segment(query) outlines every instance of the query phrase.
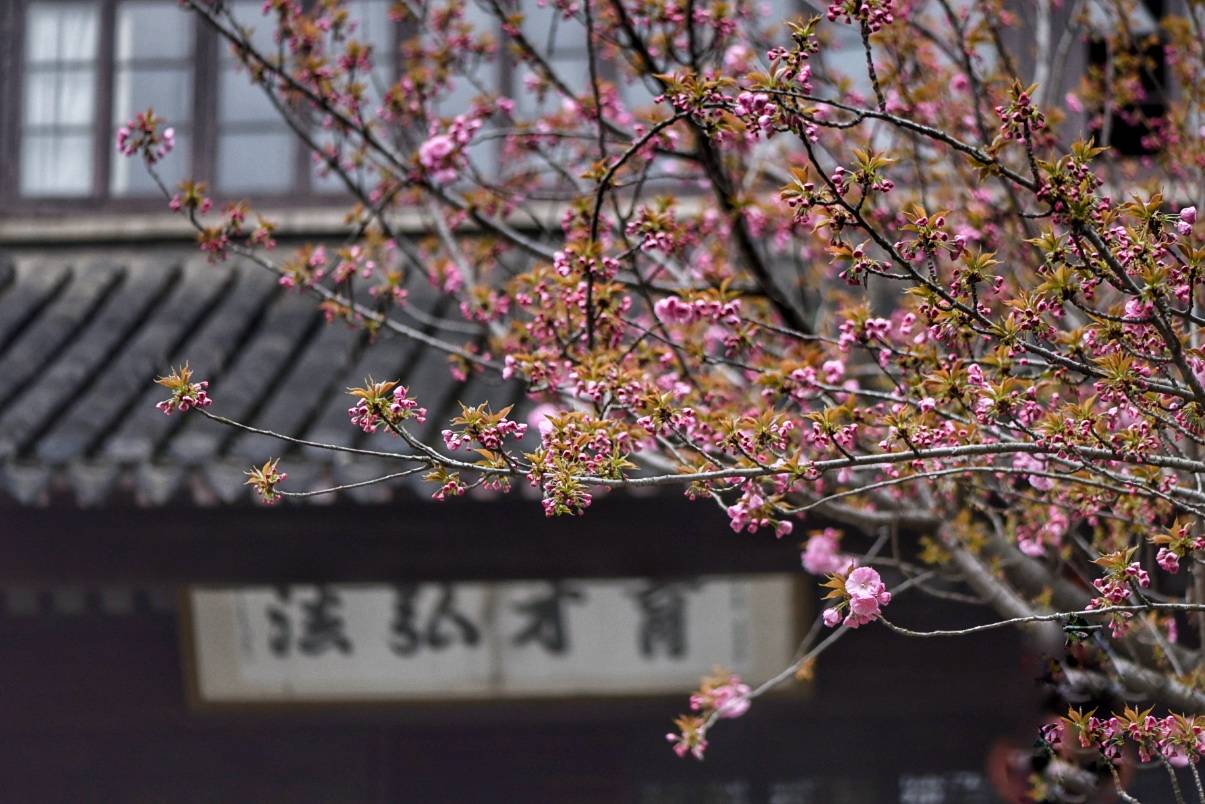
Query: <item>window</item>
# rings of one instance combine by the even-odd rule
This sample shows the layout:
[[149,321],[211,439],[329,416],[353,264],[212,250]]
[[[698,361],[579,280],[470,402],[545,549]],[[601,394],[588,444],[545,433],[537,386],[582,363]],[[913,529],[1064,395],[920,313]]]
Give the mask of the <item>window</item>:
[[[153,0],[129,0],[117,6],[113,79],[112,134],[114,138],[118,127],[149,106],[170,121],[176,132],[176,151],[159,167],[163,180],[173,187],[187,174],[192,141],[193,57],[195,39],[192,28],[175,7]],[[137,160],[114,158],[110,191],[116,196],[148,194],[156,190],[150,177]]]
[[[357,27],[353,37],[371,45],[373,50],[373,75],[364,77],[369,108],[375,109],[379,106],[385,91],[394,78],[393,64],[388,56],[397,50],[396,28],[389,18],[389,0],[345,0],[345,6],[357,22]],[[312,190],[322,193],[341,192],[346,188],[337,175],[326,175],[316,170],[312,175]],[[331,142],[330,136],[320,132],[316,138],[317,142],[324,146]],[[314,156],[306,153],[306,157],[314,162]]]
[[[575,94],[585,94],[589,87],[589,63],[585,26],[576,19],[566,20],[561,12],[551,2],[525,9],[523,32],[533,46],[543,50],[547,63]],[[519,115],[525,117],[552,112],[561,107],[561,96],[553,91],[538,99],[527,88],[527,82],[535,77],[534,72],[525,66],[519,70],[518,85],[512,88]]]
[[[314,161],[259,87],[253,86],[219,36],[175,0],[0,0],[0,30],[16,31],[17,43],[0,43],[0,102],[10,97],[21,113],[0,119],[0,204],[25,210],[43,201],[48,206],[153,208],[159,204],[159,191],[139,160],[122,157],[115,150],[116,129],[139,112],[151,106],[175,128],[176,148],[156,169],[169,188],[188,175],[207,181],[218,193],[291,199],[343,191],[337,178],[319,176]],[[374,74],[368,78],[370,97],[378,99],[394,73],[391,57],[397,46],[395,26],[388,19],[389,0],[346,0],[356,26],[355,37],[374,45]],[[259,47],[275,50],[272,21],[261,14],[262,0],[235,0],[233,10]],[[318,121],[310,120],[319,141],[324,140]]]
[[[234,56],[225,48],[220,48],[218,91],[216,186],[230,192],[286,192],[293,185],[298,166],[298,141],[261,88],[252,84]],[[255,0],[244,0],[234,4],[233,9],[241,24],[254,30],[253,43],[261,53],[273,53],[276,49],[272,39],[270,21],[259,17],[260,3]]]
[[93,135],[97,113],[96,90],[98,69],[99,17],[95,3],[39,3],[31,6],[26,19],[25,32],[24,87],[20,139],[20,186],[23,194],[33,196],[59,195],[77,196],[90,194],[95,182]]
[[[20,109],[20,114],[0,117],[0,209],[65,208],[159,209],[159,191],[138,160],[121,157],[115,150],[116,128],[150,105],[176,129],[176,148],[156,169],[170,188],[186,175],[207,182],[218,197],[250,197],[262,202],[320,202],[345,189],[338,177],[322,175],[321,164],[294,133],[259,87],[253,86],[224,41],[197,16],[174,0],[0,0],[0,32],[12,31],[17,42],[0,42],[0,107]],[[551,3],[523,0],[525,34],[566,84],[583,95],[588,93],[589,69],[585,27],[580,15],[568,18]],[[564,108],[558,92],[534,93],[537,75],[503,58],[476,63],[472,82],[459,77],[437,111],[446,118],[467,110],[478,93],[496,91],[515,100],[519,119]],[[388,16],[393,0],[344,0],[357,26],[353,36],[374,46],[374,74],[364,77],[373,108],[395,75],[403,32]],[[263,0],[223,0],[262,51],[275,52],[273,20],[262,15]],[[647,106],[658,90],[649,82],[626,83],[621,66],[600,55],[598,70],[629,106]],[[501,140],[482,137],[468,151],[474,168],[486,181],[497,178],[503,165]],[[475,1],[464,6],[465,19],[480,33],[492,30],[496,42],[502,38],[498,22]],[[317,114],[306,114],[299,121],[321,146],[332,142]],[[800,0],[767,0],[767,19],[799,12]],[[865,61],[856,40],[839,53],[855,68]],[[549,166],[550,182],[564,180]]]

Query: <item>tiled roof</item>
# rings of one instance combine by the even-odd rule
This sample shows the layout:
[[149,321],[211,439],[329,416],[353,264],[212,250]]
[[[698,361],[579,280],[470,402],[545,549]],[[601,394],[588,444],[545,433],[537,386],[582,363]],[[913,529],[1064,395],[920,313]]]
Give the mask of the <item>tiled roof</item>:
[[[492,376],[476,376],[465,385],[452,378],[445,355],[401,338],[382,335],[375,343],[345,324],[325,324],[313,298],[279,289],[269,272],[249,264],[212,265],[191,253],[147,250],[136,258],[0,257],[0,505],[215,504],[249,500],[242,470],[271,456],[282,456],[292,490],[302,490],[355,482],[399,469],[393,464],[311,448],[289,447],[270,437],[229,429],[195,414],[164,416],[153,405],[166,394],[152,380],[175,363],[189,360],[197,377],[210,380],[215,412],[249,424],[324,443],[392,448],[396,441],[385,434],[365,436],[348,423],[346,389],[371,377],[402,380],[432,413],[422,435],[431,439],[457,402],[508,404],[519,398],[519,389]],[[357,502],[381,502],[431,493],[424,483],[419,481],[369,486],[343,492]],[[429,311],[440,303],[429,289],[411,287],[411,301]]]

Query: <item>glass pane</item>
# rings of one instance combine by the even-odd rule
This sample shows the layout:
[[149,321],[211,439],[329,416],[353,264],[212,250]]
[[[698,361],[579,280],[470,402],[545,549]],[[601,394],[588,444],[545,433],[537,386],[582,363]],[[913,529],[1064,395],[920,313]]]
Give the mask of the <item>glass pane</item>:
[[223,122],[267,122],[280,121],[280,116],[261,88],[253,84],[250,75],[245,71],[229,67],[222,70],[219,89],[219,119]]
[[394,75],[394,60],[396,44],[394,37],[395,24],[388,19],[389,4],[384,0],[348,0],[344,6],[355,26],[350,38],[372,45],[372,75],[359,74],[357,79],[364,83],[369,106],[374,109],[380,106],[384,90],[392,82]]
[[524,3],[523,11],[524,17],[523,30],[535,46],[548,54],[554,54],[569,50],[585,49],[587,45],[585,26],[573,17],[566,19],[561,11],[554,7],[552,3],[539,4],[533,3]]
[[55,195],[76,196],[89,194],[92,188],[93,170],[93,138],[88,134],[70,134],[62,135],[50,134],[46,135],[28,135],[23,138],[21,164],[21,192],[26,195]]
[[[311,172],[311,188],[318,193],[345,193],[349,192],[342,178],[333,171],[322,173],[328,170],[326,162],[315,157],[312,151],[308,153],[312,167]],[[363,186],[371,187],[375,178],[379,175],[374,167],[369,164],[352,171],[350,175],[353,181],[358,182]],[[320,146],[324,146],[335,140],[334,135],[326,131],[320,131],[315,133],[315,140]]]
[[[458,75],[451,78],[451,87],[444,97],[435,104],[435,112],[441,116],[451,117],[467,111],[471,100],[481,94],[467,76]],[[496,43],[499,39],[497,19],[476,2],[466,2],[463,9],[464,21],[472,28],[472,36],[476,38],[486,35],[491,35]],[[500,67],[497,60],[479,66],[471,77],[488,92],[497,92],[500,85]],[[434,46],[438,40],[428,32],[423,38],[429,46]]]
[[182,58],[191,56],[193,43],[193,22],[190,14],[176,3],[162,0],[128,0],[120,5],[117,15],[115,53],[118,61],[136,58]]
[[[263,15],[262,10],[263,3],[258,0],[238,0],[230,6],[235,19],[240,26],[251,31],[251,42],[258,51],[269,56],[276,53],[278,48],[274,38],[275,26],[275,17]],[[238,61],[230,54],[228,43],[222,42],[221,49],[223,60],[230,62]]]
[[486,179],[495,179],[500,176],[503,166],[500,162],[499,153],[502,144],[496,140],[476,141],[469,145],[466,153],[473,168]]
[[93,121],[95,110],[95,74],[93,69],[40,70],[28,73],[25,82],[25,126],[57,125],[88,125]]
[[393,24],[388,18],[388,2],[384,0],[350,0],[345,5],[351,18],[357,24],[351,38],[373,45],[373,65],[383,65],[388,63],[393,49]]
[[[309,155],[312,163],[311,182],[313,189],[320,193],[332,193],[347,192],[347,188],[342,179],[336,173],[332,172],[322,176],[321,172],[327,169],[325,162],[316,159],[312,151]],[[320,132],[316,137],[316,142],[320,145],[325,146],[334,140],[334,136],[326,132]],[[363,178],[358,175],[361,171],[352,173],[351,179]]]
[[39,63],[70,60],[91,60],[96,56],[98,35],[98,14],[95,2],[34,2],[29,5],[27,13],[26,49],[26,62]]
[[[113,194],[119,196],[157,196],[160,191],[147,171],[141,158],[131,158],[115,155],[112,162],[112,174],[111,189]],[[190,134],[177,129],[175,147],[169,155],[155,165],[156,171],[169,190],[174,190],[179,183],[188,173],[192,144]],[[115,129],[112,136],[116,137]]]
[[[450,89],[436,104],[436,111],[440,116],[450,117],[467,112],[471,105],[472,100],[482,94],[477,86],[464,76],[457,76],[452,79]],[[496,92],[498,84],[496,66],[492,65],[484,65],[475,76],[480,87],[487,92]]]
[[557,76],[575,93],[579,95],[588,94],[590,85],[588,53],[558,55],[548,60],[551,67]]
[[186,68],[155,69],[151,68],[118,68],[115,77],[113,105],[113,122],[123,123],[132,118],[134,114],[150,107],[160,116],[166,119],[170,125],[177,126],[191,120],[192,86],[191,71]]
[[379,61],[374,61],[374,67],[371,77],[364,77],[367,89],[366,94],[370,109],[375,110],[381,106],[384,94],[392,82],[394,72],[391,66],[383,64]]
[[266,192],[291,190],[294,185],[296,142],[291,132],[272,133],[225,133],[220,136],[217,158],[219,188],[224,191],[259,191]]
[[[522,119],[529,119],[536,114],[547,114],[562,107],[565,99],[555,86],[548,85],[541,103],[536,92],[527,90],[528,80],[538,75],[530,68],[523,66],[518,72],[515,93],[517,115]],[[547,59],[550,66],[555,73],[570,90],[579,96],[587,93],[589,85],[589,63],[586,55],[580,56],[560,56]]]

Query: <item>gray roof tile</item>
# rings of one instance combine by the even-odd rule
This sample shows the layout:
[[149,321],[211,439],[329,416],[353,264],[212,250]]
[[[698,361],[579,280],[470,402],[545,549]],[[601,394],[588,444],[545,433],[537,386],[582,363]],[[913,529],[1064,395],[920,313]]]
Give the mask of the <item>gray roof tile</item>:
[[[68,271],[70,279],[28,325],[22,327],[0,357],[0,411],[20,394],[42,369],[53,361],[58,351],[73,342],[81,325],[120,280],[122,272],[116,266],[102,265],[78,272]],[[21,292],[27,281],[40,285],[41,265],[21,266],[16,287],[7,291],[5,297]],[[35,294],[30,293],[24,296],[31,299]]]
[[[452,377],[445,355],[386,332],[375,341],[340,324],[324,325],[313,298],[281,290],[267,271],[245,264],[210,265],[188,253],[157,255],[149,251],[139,259],[72,264],[60,258],[0,260],[0,505],[45,505],[70,500],[81,506],[103,505],[119,499],[147,506],[224,504],[251,500],[243,471],[251,464],[282,454],[292,490],[311,490],[372,479],[403,468],[397,464],[313,448],[292,448],[273,439],[231,429],[197,415],[166,417],[153,407],[166,393],[152,379],[188,359],[196,377],[210,380],[216,413],[280,432],[320,442],[409,452],[402,443],[387,434],[364,435],[348,422],[346,389],[369,378],[400,380],[431,411],[427,424],[411,428],[425,439],[435,439],[460,400],[472,405],[488,399],[496,409],[519,398],[519,386],[480,375],[463,384]],[[357,503],[380,503],[404,497],[429,497],[432,489],[416,480],[352,488],[340,494]],[[447,312],[437,293],[422,283],[410,289],[410,300],[431,320]],[[330,497],[313,497],[311,504],[329,503]]]

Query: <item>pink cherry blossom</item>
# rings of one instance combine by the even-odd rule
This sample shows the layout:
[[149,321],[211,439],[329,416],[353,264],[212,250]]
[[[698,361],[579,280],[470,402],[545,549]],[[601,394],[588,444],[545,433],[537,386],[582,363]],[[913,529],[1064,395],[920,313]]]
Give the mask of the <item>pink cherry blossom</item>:
[[714,712],[719,718],[736,718],[747,712],[751,704],[750,696],[752,691],[748,685],[742,682],[738,675],[733,674],[724,683],[716,685],[705,684],[703,689],[691,697],[691,708],[697,711]]
[[[877,571],[870,567],[863,566],[853,570],[845,580],[844,590],[848,598],[849,612],[844,621],[845,626],[856,628],[873,621],[879,614],[882,606],[889,604],[892,596],[886,589]],[[829,619],[826,614],[826,624]]]
[[1179,560],[1179,556],[1174,552],[1165,547],[1161,547],[1158,551],[1156,557],[1156,561],[1162,569],[1171,574],[1175,574],[1179,572],[1180,567]]
[[829,528],[812,534],[807,541],[802,557],[802,564],[805,570],[811,574],[823,577],[828,574],[849,572],[856,560],[851,556],[840,554],[838,550],[839,531]]
[[447,184],[454,180],[456,176],[455,170],[449,165],[449,159],[455,151],[456,147],[452,139],[448,135],[440,134],[434,136],[423,142],[419,149],[419,162],[430,171],[433,180],[441,184]]
[[870,567],[859,567],[850,573],[845,584],[845,591],[852,597],[877,597],[885,588],[877,571]]
[[1191,234],[1193,226],[1197,219],[1197,211],[1195,206],[1189,206],[1180,210],[1177,220],[1175,224],[1178,233],[1183,237],[1187,237]]

